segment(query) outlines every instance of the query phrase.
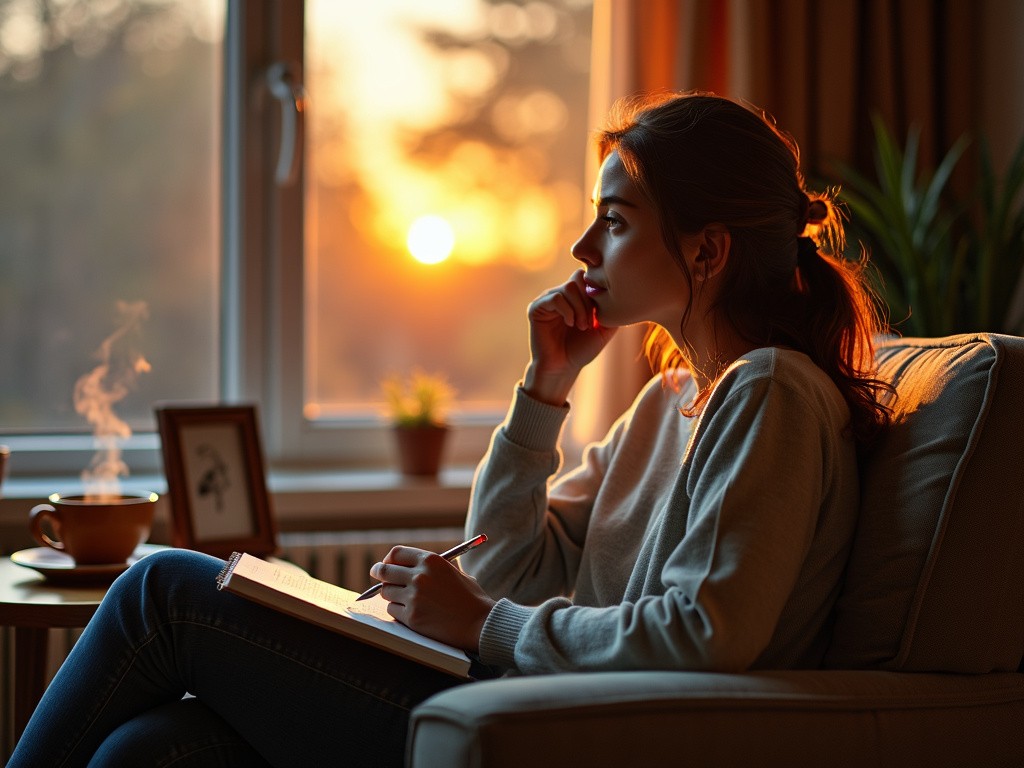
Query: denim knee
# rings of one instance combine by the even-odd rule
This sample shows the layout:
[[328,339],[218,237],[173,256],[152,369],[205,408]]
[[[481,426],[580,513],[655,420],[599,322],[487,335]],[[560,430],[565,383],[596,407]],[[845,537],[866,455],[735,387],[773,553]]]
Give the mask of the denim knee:
[[245,766],[255,768],[269,768],[269,764],[258,754],[218,715],[196,699],[187,698],[143,712],[120,726],[105,739],[89,763],[89,768],[136,768],[140,766],[173,766],[177,768],[228,768],[232,766]]
[[152,631],[155,623],[177,613],[193,613],[207,603],[210,593],[216,590],[216,575],[223,565],[223,561],[205,554],[183,549],[168,549],[153,552],[135,563],[115,580],[106,595],[100,610],[105,620],[119,626],[125,635],[137,638]]

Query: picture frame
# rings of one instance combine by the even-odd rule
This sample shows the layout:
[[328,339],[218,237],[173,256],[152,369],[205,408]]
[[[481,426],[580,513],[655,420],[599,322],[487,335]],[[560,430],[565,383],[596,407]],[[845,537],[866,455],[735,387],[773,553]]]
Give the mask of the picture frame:
[[192,549],[227,559],[235,550],[262,557],[273,555],[277,549],[277,531],[266,486],[264,464],[256,407],[248,404],[203,406],[160,404],[155,406],[171,514],[171,542],[174,547]]

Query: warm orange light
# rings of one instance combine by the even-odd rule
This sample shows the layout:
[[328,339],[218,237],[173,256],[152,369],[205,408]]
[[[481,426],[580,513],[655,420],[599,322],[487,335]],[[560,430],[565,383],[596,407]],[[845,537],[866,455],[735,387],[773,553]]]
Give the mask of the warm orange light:
[[436,264],[442,262],[451,255],[455,242],[454,232],[448,221],[438,215],[425,215],[416,219],[409,228],[407,239],[407,247],[413,258],[424,264]]

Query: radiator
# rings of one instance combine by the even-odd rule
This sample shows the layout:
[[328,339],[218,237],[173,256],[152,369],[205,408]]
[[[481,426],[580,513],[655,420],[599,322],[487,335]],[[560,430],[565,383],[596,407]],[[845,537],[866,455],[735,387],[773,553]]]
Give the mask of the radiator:
[[287,533],[279,535],[279,557],[293,563],[317,578],[360,592],[370,585],[369,569],[375,563],[380,561],[395,544],[404,544],[434,551],[442,551],[459,542],[463,533],[462,528],[427,528],[421,529],[376,530],[347,532]]
[[[297,565],[315,577],[359,591],[370,585],[369,569],[376,562],[380,561],[394,544],[404,544],[440,552],[459,542],[463,533],[462,528],[426,528],[419,529],[375,530],[346,532],[285,533],[279,534],[279,557]],[[4,627],[0,633],[0,732],[0,765],[4,764],[13,747],[13,630]],[[52,677],[82,630],[50,630],[47,669],[48,678]]]

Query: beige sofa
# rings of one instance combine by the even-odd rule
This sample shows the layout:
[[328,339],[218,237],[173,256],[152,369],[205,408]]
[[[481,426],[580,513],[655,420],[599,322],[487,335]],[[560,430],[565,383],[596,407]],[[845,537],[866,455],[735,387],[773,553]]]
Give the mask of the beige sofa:
[[877,355],[882,375],[896,386],[898,420],[865,464],[862,513],[842,596],[836,610],[833,642],[822,670],[722,674],[681,672],[585,673],[479,682],[437,695],[413,711],[407,761],[414,768],[672,765],[714,767],[895,766],[1024,766],[1024,587],[1024,338],[994,335],[966,335],[937,339],[906,339],[883,342]]

